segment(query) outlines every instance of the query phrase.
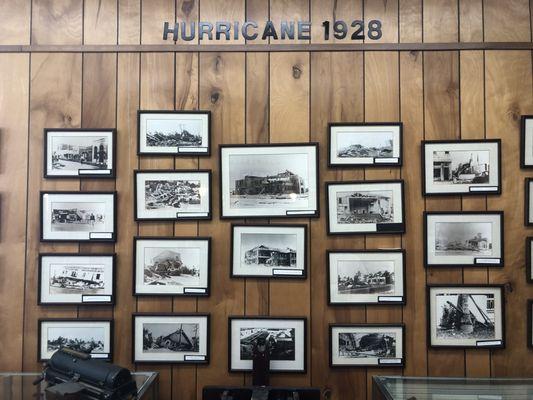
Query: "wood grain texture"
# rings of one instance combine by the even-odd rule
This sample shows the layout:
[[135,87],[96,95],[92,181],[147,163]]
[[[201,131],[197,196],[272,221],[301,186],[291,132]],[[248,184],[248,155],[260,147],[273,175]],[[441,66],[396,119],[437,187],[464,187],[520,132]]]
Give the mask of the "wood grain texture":
[[0,44],[4,45],[19,44],[30,44],[31,3],[31,0],[0,0],[0,14],[4,22],[0,34]]
[[505,4],[496,0],[485,0],[483,4],[485,30],[485,41],[531,41],[531,24],[529,4],[528,0],[510,0],[505,2]]
[[363,0],[310,0],[310,13],[312,25],[311,34],[311,43],[328,43],[326,42],[339,43],[343,41],[335,38],[332,34],[327,42],[324,38],[324,30],[322,26],[322,22],[327,20],[331,23],[336,20],[343,20],[350,22],[356,19],[363,19]]
[[458,41],[458,0],[423,0],[423,42],[454,42]]
[[84,44],[116,44],[118,31],[117,26],[118,21],[117,17],[118,9],[117,0],[84,0],[84,21],[83,25],[84,29]]
[[122,45],[131,44],[140,44],[141,28],[141,0],[118,0],[118,43]]
[[422,26],[422,0],[399,0],[399,42],[406,43],[422,42],[422,37],[423,33]]
[[483,23],[483,0],[463,0],[459,2],[459,18],[460,22],[459,27],[460,42],[481,42],[484,40]]
[[83,40],[83,0],[32,0],[31,44],[53,44],[58,45],[75,44],[82,44]]

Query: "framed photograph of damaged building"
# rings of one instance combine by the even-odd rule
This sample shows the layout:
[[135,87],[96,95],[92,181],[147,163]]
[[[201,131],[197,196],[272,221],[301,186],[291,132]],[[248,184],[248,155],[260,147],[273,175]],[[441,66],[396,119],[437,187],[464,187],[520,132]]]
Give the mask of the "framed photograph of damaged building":
[[503,348],[505,344],[505,337],[504,294],[503,285],[431,285],[427,287],[428,320],[428,342],[431,347],[493,348]]
[[422,167],[423,175],[422,184],[423,194],[427,196],[440,195],[472,195],[501,194],[501,140],[495,139],[493,140],[467,140],[445,141],[422,141]]
[[280,217],[315,217],[319,216],[318,197],[318,143],[307,143],[303,144],[233,145],[220,145],[220,189],[221,218],[257,218]]
[[526,257],[525,255],[526,269],[526,279],[528,283],[533,283],[533,267],[532,269],[533,263],[533,237],[526,237],[525,243]]
[[211,145],[210,141],[211,131],[210,123],[211,115],[210,111],[168,111],[164,110],[154,111],[138,110],[138,155],[160,155],[183,156],[209,156],[211,151]]
[[525,181],[525,206],[524,204],[525,212],[525,226],[533,226],[533,178],[526,178]]
[[292,278],[306,278],[307,252],[307,225],[232,225],[231,266],[231,277]]
[[303,318],[287,317],[256,317],[250,316],[242,317],[229,317],[229,330],[228,334],[229,342],[229,372],[243,372],[252,370],[253,351],[259,340],[265,344],[270,355],[270,366],[271,372],[283,372],[306,373],[306,352],[307,348],[306,329],[307,320]]
[[533,115],[521,115],[520,134],[520,164],[521,168],[533,168]]
[[424,236],[425,244],[424,259],[426,267],[458,267],[471,266],[502,267],[504,263],[504,251],[503,212],[496,211],[484,212],[469,211],[457,212],[424,212]]
[[403,180],[393,180],[389,181],[366,181],[326,182],[326,195],[328,215],[328,234],[354,234],[385,233],[403,233],[405,229],[404,208],[404,185]]
[[116,129],[44,129],[44,178],[114,178],[116,161]]
[[210,314],[195,314],[161,313],[152,314],[144,313],[134,313],[132,322],[133,346],[133,363],[182,364],[208,364],[210,349]]
[[383,367],[400,367],[404,366],[405,352],[404,324],[330,324],[329,329],[330,359],[330,367],[366,367],[370,366]]
[[402,123],[330,123],[328,126],[328,166],[333,167],[357,167],[364,166],[368,167],[377,166],[402,166],[402,133],[403,127]]
[[209,237],[134,237],[134,274],[133,295],[138,296],[209,296],[209,289],[211,253],[210,255],[211,241]]
[[115,286],[115,254],[95,254],[52,253],[39,255],[39,285],[38,305],[66,305],[77,304],[110,305],[114,304]]
[[333,305],[352,305],[357,304],[361,305],[374,304],[405,304],[405,250],[386,250],[328,250],[326,254],[328,271],[328,304]]
[[176,171],[162,170],[147,170],[143,171],[135,170],[134,175],[134,209],[136,221],[183,220],[211,220],[211,170],[180,170]]
[[526,309],[527,315],[527,344],[529,348],[533,348],[533,299],[529,299],[527,302],[527,311]]

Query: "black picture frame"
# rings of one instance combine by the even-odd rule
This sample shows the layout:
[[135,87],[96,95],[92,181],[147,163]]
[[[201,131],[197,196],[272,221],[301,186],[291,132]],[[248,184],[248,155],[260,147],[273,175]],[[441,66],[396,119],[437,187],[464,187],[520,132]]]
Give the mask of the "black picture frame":
[[[504,228],[504,211],[423,211],[423,218],[424,223],[423,227],[424,253],[424,266],[427,268],[452,268],[475,267],[490,267],[499,268],[503,267],[505,263]],[[470,264],[465,262],[454,264],[430,264],[428,260],[428,217],[432,215],[440,215],[444,216],[449,215],[498,215],[500,218],[500,239],[501,245],[499,262],[490,263],[486,262],[475,262]],[[489,259],[492,257],[481,257],[481,259]]]
[[[329,348],[329,367],[336,369],[366,368],[370,367],[377,368],[402,368],[405,366],[406,352],[405,327],[405,323],[368,323],[370,324],[362,323],[331,323],[328,328],[329,336],[328,340]],[[401,362],[392,364],[383,363],[381,364],[370,364],[370,363],[355,365],[341,365],[333,363],[333,328],[397,328],[401,328],[402,334],[402,355]]]
[[[103,242],[108,243],[112,243],[116,242],[117,238],[117,191],[40,191],[40,241],[44,243],[50,242],[65,243],[99,243]],[[44,195],[78,195],[82,196],[99,195],[111,195],[113,200],[113,232],[105,232],[110,234],[110,238],[90,238],[90,234],[88,239],[69,239],[65,238],[59,239],[45,239],[44,236],[43,224],[44,212]]]
[[[354,250],[346,249],[328,249],[326,252],[326,263],[327,269],[326,273],[327,277],[326,282],[327,286],[328,304],[330,306],[338,307],[356,305],[405,305],[407,300],[406,281],[406,249],[358,249]],[[331,268],[330,255],[335,253],[354,253],[377,254],[383,253],[388,254],[392,254],[397,253],[402,255],[402,270],[403,278],[402,280],[403,294],[401,301],[379,301],[379,297],[377,302],[333,302],[331,298]]]
[[48,359],[42,357],[41,351],[42,337],[42,324],[45,322],[78,322],[101,323],[105,323],[109,324],[110,340],[108,358],[98,358],[98,360],[106,361],[110,362],[113,360],[114,328],[114,320],[111,318],[38,318],[38,327],[37,350],[37,362],[44,362],[48,360]]
[[533,244],[533,236],[529,236],[525,238],[525,249],[526,257],[525,255],[526,271],[526,281],[529,283],[533,283],[533,277],[532,258],[533,254],[531,250],[531,248]]
[[[462,140],[423,140],[421,143],[421,160],[422,182],[422,196],[427,197],[454,196],[466,196],[495,195],[500,195],[502,191],[502,162],[501,139],[464,139]],[[461,191],[449,192],[428,192],[426,184],[427,175],[426,164],[426,152],[425,150],[427,145],[443,145],[448,144],[452,145],[471,144],[480,144],[482,143],[492,143],[497,145],[498,184],[497,185],[497,190],[477,190],[472,191],[471,188],[466,192]],[[487,185],[488,187],[492,187],[491,185]]]
[[[211,155],[212,139],[211,110],[137,110],[137,156],[149,156],[190,157],[192,156],[197,157],[208,157]],[[141,151],[141,127],[140,123],[142,114],[161,114],[184,115],[190,114],[195,115],[206,115],[207,117],[208,130],[207,135],[208,146],[206,151],[195,152],[189,151],[180,151],[180,147],[177,147],[175,153],[167,152],[145,152]],[[184,148],[188,148],[185,145]]]
[[[268,279],[307,279],[308,259],[308,224],[239,224],[235,224],[231,224],[231,231],[230,264],[230,278],[245,278]],[[271,276],[252,274],[248,275],[234,274],[234,250],[235,228],[239,227],[254,227],[259,228],[263,227],[286,228],[296,228],[303,229],[304,233],[304,259],[303,263],[304,267],[301,275],[269,275]]]
[[[327,159],[328,167],[333,168],[345,168],[362,167],[366,168],[379,167],[401,167],[403,163],[403,122],[336,122],[334,123],[330,122],[327,129],[328,147],[328,154]],[[378,126],[389,127],[399,127],[399,155],[397,162],[375,162],[380,159],[375,157],[373,163],[350,163],[342,164],[334,163],[331,156],[332,152],[332,134],[333,136],[332,128],[337,127],[380,127]]]
[[[117,128],[109,128],[105,129],[99,128],[44,128],[43,153],[43,177],[47,179],[89,179],[91,178],[96,179],[114,179],[116,178],[117,134]],[[48,162],[49,158],[48,149],[48,141],[51,132],[70,132],[83,134],[89,132],[110,132],[112,137],[111,144],[112,163],[109,174],[79,173],[80,169],[78,171],[78,175],[52,175],[48,174]]]
[[273,316],[237,316],[233,315],[228,317],[228,371],[232,373],[237,372],[252,372],[248,369],[238,369],[232,368],[232,348],[231,343],[232,335],[232,321],[239,320],[269,320],[286,321],[291,320],[303,322],[303,341],[304,339],[303,348],[303,369],[299,370],[281,369],[271,369],[269,373],[273,374],[282,373],[307,374],[307,348],[308,344],[307,331],[307,317],[291,317],[285,316],[281,317]]
[[[432,284],[426,286],[426,316],[427,334],[426,338],[428,347],[435,349],[448,349],[452,348],[461,349],[503,349],[506,345],[506,328],[505,305],[505,286],[498,284]],[[486,345],[482,346],[460,345],[437,345],[433,344],[431,338],[432,334],[431,329],[431,304],[430,300],[431,296],[431,289],[435,288],[474,288],[488,288],[500,290],[501,306],[502,333],[501,344],[499,345]]]
[[[147,221],[151,222],[164,221],[175,221],[212,220],[212,171],[207,169],[191,170],[162,170],[158,169],[156,170],[134,170],[134,220],[138,222]],[[176,212],[176,217],[169,218],[165,217],[153,218],[139,217],[138,206],[138,184],[137,182],[138,176],[146,173],[151,174],[155,173],[163,175],[172,174],[207,174],[208,180],[208,196],[207,196],[209,205],[208,210],[205,216],[178,216],[179,212]]]
[[[173,236],[160,236],[156,237],[152,236],[135,236],[133,239],[133,278],[132,295],[136,297],[209,297],[211,289],[212,246],[212,237],[189,236],[185,237]],[[184,240],[189,241],[198,241],[207,242],[208,249],[207,262],[207,286],[205,292],[197,293],[199,292],[191,293],[158,293],[154,292],[150,293],[141,293],[137,292],[137,247],[137,242],[141,240],[170,241],[180,241]]]
[[533,226],[533,221],[531,221],[532,216],[532,211],[530,208],[530,204],[531,198],[530,193],[531,187],[533,184],[533,178],[525,178],[525,188],[524,193],[525,191],[524,204],[524,225],[528,227]]
[[[115,304],[116,292],[116,278],[117,274],[116,261],[117,257],[116,253],[39,253],[38,260],[38,291],[37,304],[40,306],[60,306],[83,305],[107,306]],[[42,263],[44,257],[108,257],[112,258],[112,293],[109,301],[83,301],[83,294],[81,302],[47,302],[42,300],[42,279],[43,267]],[[94,297],[99,295],[90,295]]]
[[527,344],[528,348],[533,349],[533,299],[528,299],[527,302]]
[[520,169],[533,169],[533,164],[526,164],[525,156],[526,140],[526,120],[533,120],[533,115],[521,115],[520,124]]
[[[338,235],[347,235],[392,234],[403,234],[406,232],[405,209],[405,187],[404,180],[400,179],[394,180],[365,180],[343,181],[333,181],[325,182],[325,191],[327,215],[327,235],[335,236]],[[347,231],[343,232],[333,232],[331,227],[330,212],[331,204],[329,198],[330,187],[337,186],[364,185],[372,185],[375,184],[400,184],[401,210],[401,223],[392,223],[376,224],[376,230]]]
[[[136,312],[132,314],[132,330],[131,328],[132,335],[131,339],[132,359],[132,363],[138,365],[144,364],[151,365],[171,365],[194,364],[208,365],[210,361],[211,339],[211,317],[209,313],[184,313],[162,312],[151,313],[149,312]],[[206,318],[206,335],[207,339],[206,346],[206,354],[204,359],[200,360],[185,360],[179,361],[175,360],[171,361],[165,360],[137,360],[135,357],[135,322],[137,317],[169,317],[167,318],[176,317],[189,317]]]
[[[255,144],[225,144],[219,145],[219,185],[220,183],[219,194],[220,219],[244,219],[287,218],[318,218],[320,214],[319,165],[319,142],[306,142],[304,143],[289,143]],[[225,188],[223,183],[224,179],[223,163],[222,154],[223,150],[233,148],[237,149],[244,148],[252,149],[257,148],[270,148],[275,149],[285,147],[313,147],[315,159],[315,176],[316,208],[304,211],[305,213],[300,210],[285,210],[285,214],[244,214],[226,215],[223,199]]]

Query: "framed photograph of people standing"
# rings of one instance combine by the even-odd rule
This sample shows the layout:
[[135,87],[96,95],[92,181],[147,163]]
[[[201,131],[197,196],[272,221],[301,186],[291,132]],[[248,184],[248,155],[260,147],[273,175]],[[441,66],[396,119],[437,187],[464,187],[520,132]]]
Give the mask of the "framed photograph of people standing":
[[425,244],[424,259],[426,267],[460,267],[469,266],[502,267],[504,263],[504,247],[503,212],[497,211],[487,211],[481,212],[473,211],[451,212],[424,212],[424,236]]
[[319,216],[318,197],[318,143],[303,143],[301,144],[228,145],[220,145],[220,186],[221,218],[315,217]]
[[422,186],[424,196],[449,195],[484,195],[501,193],[501,139],[491,140],[465,140],[443,141],[422,141],[422,169],[423,173]]
[[521,115],[520,134],[520,164],[521,168],[533,168],[533,115]]
[[402,165],[402,137],[403,127],[402,123],[379,123],[330,123],[328,126],[328,166],[333,167],[356,167],[389,166],[393,167]]

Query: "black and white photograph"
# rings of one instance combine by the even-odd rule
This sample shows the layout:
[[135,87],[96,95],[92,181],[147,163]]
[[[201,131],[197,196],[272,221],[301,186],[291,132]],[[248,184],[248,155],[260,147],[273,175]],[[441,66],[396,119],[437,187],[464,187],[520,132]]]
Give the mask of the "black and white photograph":
[[222,218],[241,218],[288,217],[307,216],[314,217],[318,216],[318,157],[318,145],[313,143],[306,144],[258,145],[220,145],[221,203]]
[[401,233],[405,232],[404,213],[404,193],[402,180],[394,180],[390,181],[363,181],[341,182],[326,182],[328,221],[328,234],[356,234],[379,233]]
[[206,237],[134,237],[134,296],[141,296],[145,295],[152,296],[209,296],[210,259],[211,239]]
[[116,192],[41,192],[41,241],[62,241],[66,242],[97,241],[116,241]]
[[328,299],[330,305],[364,304],[405,304],[405,251],[401,250],[328,250],[326,254],[328,271]]
[[138,313],[133,315],[133,363],[160,363],[164,364],[183,363],[201,363],[205,364],[209,362],[209,314],[189,314],[167,313],[154,314]]
[[525,252],[526,274],[526,279],[528,283],[533,283],[533,267],[532,269],[533,263],[532,264],[533,258],[533,238],[531,235],[530,237],[526,237],[525,242]]
[[307,250],[307,225],[237,225],[232,225],[231,277],[259,277],[282,278],[306,278]]
[[369,366],[392,367],[400,367],[404,365],[404,349],[405,347],[404,328],[403,324],[331,324],[329,328],[330,354],[330,367],[365,367]]
[[150,220],[155,221],[159,220],[202,219],[211,219],[211,170],[181,170],[177,171],[161,170],[149,170],[143,171],[135,170],[134,175],[135,207],[135,220]]
[[424,212],[425,222],[425,266],[439,266],[444,267],[456,266],[461,267],[470,265],[499,267],[503,266],[503,212]]
[[54,353],[61,348],[69,348],[76,351],[90,354],[92,358],[110,361],[112,357],[113,327],[113,321],[109,319],[84,319],[80,318],[74,319],[59,318],[55,319],[40,319],[38,323],[38,361],[44,361],[49,360]]
[[526,169],[533,168],[533,115],[521,115],[520,134],[520,167]]
[[525,226],[533,226],[533,178],[525,178],[525,203],[524,207],[525,211],[524,220]]
[[529,348],[533,348],[533,299],[529,299],[527,302],[527,311],[526,309],[527,317],[527,345]]
[[114,304],[115,280],[115,254],[86,254],[52,253],[39,255],[39,288],[38,305],[94,304],[109,305]]
[[44,178],[71,178],[75,177],[82,178],[115,178],[116,150],[116,129],[45,129],[44,152]]
[[501,139],[492,140],[466,140],[444,141],[422,141],[423,183],[423,194],[427,196],[436,195],[478,195],[501,194]]
[[164,110],[154,111],[138,110],[138,155],[145,155],[197,156],[209,156],[211,151],[210,136],[211,129],[210,125],[211,115],[210,111],[166,111]]
[[295,372],[304,373],[306,369],[306,318],[278,317],[229,317],[229,324],[229,368],[231,372],[246,371],[252,371],[253,352],[258,342],[265,344],[270,357],[270,367],[272,372]]
[[354,167],[363,166],[367,167],[378,166],[402,166],[402,141],[403,127],[402,123],[330,123],[328,127],[328,166],[333,167]]
[[428,340],[431,347],[504,347],[504,311],[503,286],[493,285],[457,285],[443,286],[428,286]]

